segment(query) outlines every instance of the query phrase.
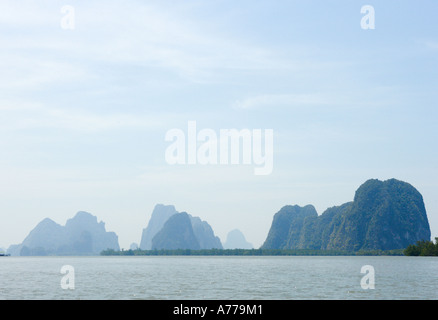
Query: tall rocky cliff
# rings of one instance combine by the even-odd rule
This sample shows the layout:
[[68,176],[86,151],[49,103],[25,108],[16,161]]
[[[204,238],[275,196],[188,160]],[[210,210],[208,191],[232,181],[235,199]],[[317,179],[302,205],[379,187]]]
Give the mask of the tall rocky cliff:
[[[210,249],[215,248],[222,249],[222,245],[220,240],[214,233],[213,229],[207,222],[202,220],[198,217],[194,217],[189,214],[179,215],[174,206],[170,205],[157,204],[154,209],[147,227],[143,230],[140,248],[144,250],[157,249],[191,249],[195,248],[202,249]],[[194,235],[196,244],[194,244],[189,233]],[[175,248],[176,243],[179,247]]]
[[328,209],[319,216],[313,206],[309,205],[304,207],[294,206],[285,206],[274,216],[270,231],[262,247],[266,249],[308,249],[331,250],[380,250],[401,249],[420,240],[430,240],[431,233],[422,196],[411,184],[394,179],[383,181],[372,179],[362,184],[356,192],[354,201]]
[[146,250],[150,250],[152,247],[152,240],[155,235],[161,230],[167,220],[173,215],[177,213],[176,209],[173,205],[169,205],[157,204],[154,208],[150,219],[146,228],[143,230],[140,245],[140,249]]
[[163,227],[154,237],[152,241],[152,249],[189,249],[196,250],[201,249],[200,245],[194,233],[190,219],[189,215],[183,211],[182,213],[178,213],[170,217],[166,222]]

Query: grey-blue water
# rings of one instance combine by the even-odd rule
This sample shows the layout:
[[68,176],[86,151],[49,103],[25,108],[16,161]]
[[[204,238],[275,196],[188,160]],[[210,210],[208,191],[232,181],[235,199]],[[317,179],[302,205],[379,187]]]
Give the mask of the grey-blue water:
[[[177,299],[219,299],[223,300],[238,299],[373,299],[438,299],[438,258],[430,257],[360,257],[338,256],[248,257],[237,256],[231,257],[162,256],[150,257],[0,257],[0,299]],[[72,267],[74,272],[61,273],[62,267],[67,265]],[[370,268],[362,270],[362,266],[372,266],[373,273]],[[370,285],[374,282],[374,289]]]

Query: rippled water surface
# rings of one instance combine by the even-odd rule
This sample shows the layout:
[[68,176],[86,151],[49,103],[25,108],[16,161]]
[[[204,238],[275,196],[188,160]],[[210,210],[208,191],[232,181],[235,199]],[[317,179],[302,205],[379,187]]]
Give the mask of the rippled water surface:
[[[293,299],[438,299],[438,258],[430,257],[326,257],[315,256],[289,257],[224,257],[166,256],[144,257],[0,257],[0,299],[207,299],[274,299],[278,300]],[[62,278],[73,274],[62,274],[61,269],[65,264],[74,267],[74,289],[62,289],[61,282]],[[375,289],[364,289],[361,285],[362,278],[371,276],[371,273],[361,273],[361,268],[366,265],[372,266],[374,270]]]

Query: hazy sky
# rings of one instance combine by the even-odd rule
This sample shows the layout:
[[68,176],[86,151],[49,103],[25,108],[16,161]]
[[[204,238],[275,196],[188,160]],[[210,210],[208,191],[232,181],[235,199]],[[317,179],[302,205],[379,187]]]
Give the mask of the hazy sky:
[[[78,211],[87,211],[106,223],[106,230],[117,232],[121,246],[127,248],[133,242],[138,242],[156,203],[173,204],[176,208],[208,221],[223,242],[229,230],[239,228],[257,248],[265,240],[274,214],[286,204],[314,205],[320,214],[327,208],[352,200],[356,189],[369,178],[387,179],[394,178],[409,182],[423,194],[433,237],[438,235],[438,34],[438,1],[325,1],[210,0],[152,1],[2,1],[0,5],[0,248],[21,242],[38,222],[47,217],[62,225]],[[255,175],[252,165],[169,165],[165,160],[166,132],[175,127],[187,132],[188,121],[196,121],[198,129],[272,129],[274,133],[274,166],[271,175]],[[361,29],[361,8],[371,4],[375,10],[375,29]]]

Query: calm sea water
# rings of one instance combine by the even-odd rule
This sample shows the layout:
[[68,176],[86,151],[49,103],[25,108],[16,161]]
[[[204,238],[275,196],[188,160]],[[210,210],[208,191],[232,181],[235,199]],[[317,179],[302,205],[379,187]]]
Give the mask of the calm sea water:
[[[0,299],[163,299],[219,299],[223,300],[238,299],[274,299],[278,300],[299,299],[438,299],[438,258],[428,257],[324,257],[315,256],[293,257],[202,257],[161,256],[157,257],[0,257]],[[61,274],[61,267],[68,265],[74,268],[74,289],[62,289],[61,282],[62,278],[73,274]],[[364,289],[360,284],[363,277],[371,277],[372,273],[360,273],[364,265],[372,266],[374,270],[374,289]]]

